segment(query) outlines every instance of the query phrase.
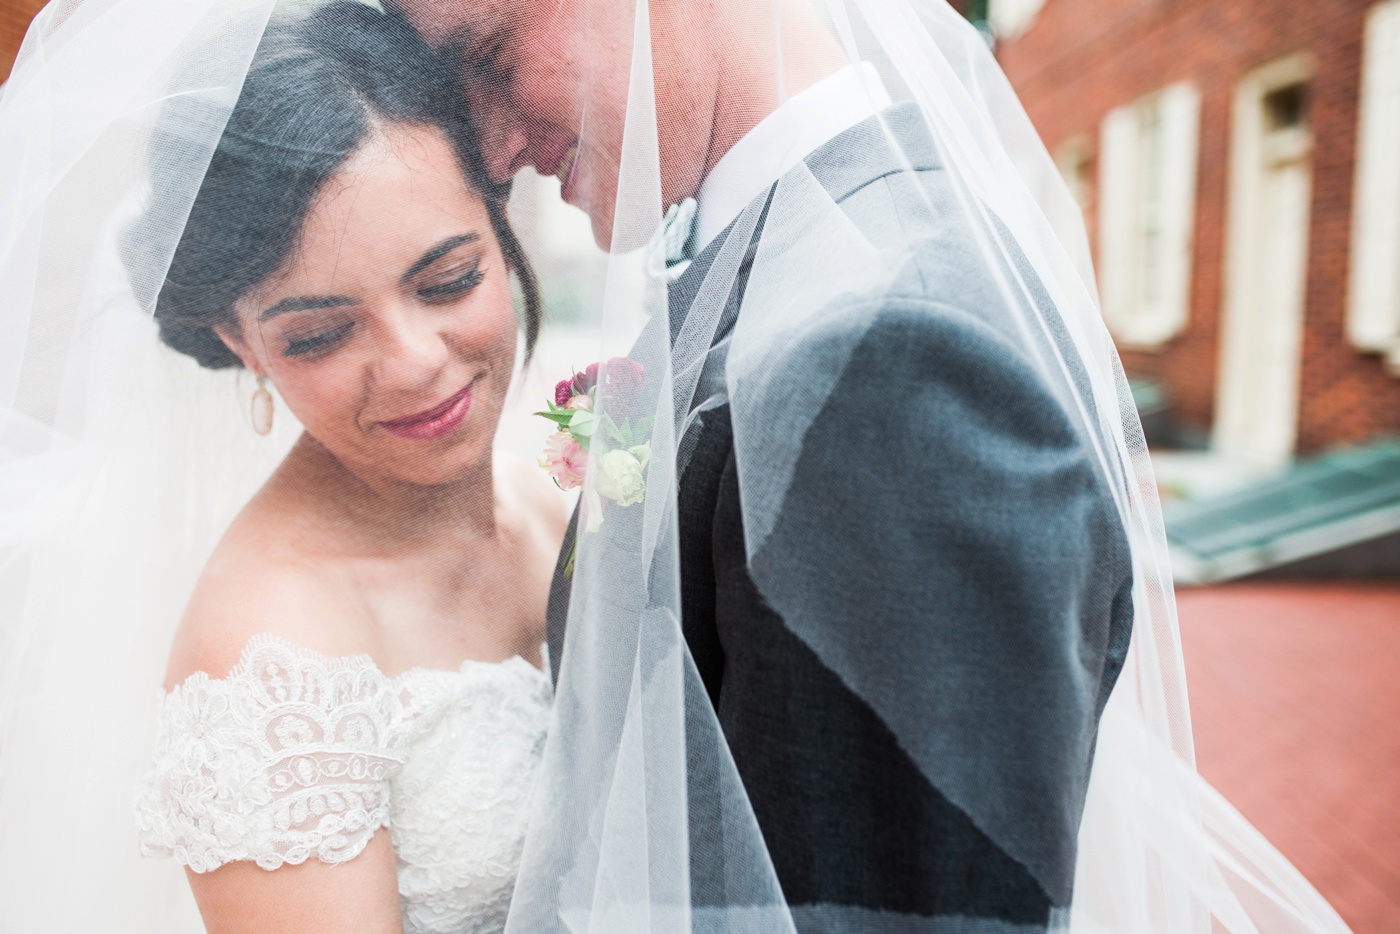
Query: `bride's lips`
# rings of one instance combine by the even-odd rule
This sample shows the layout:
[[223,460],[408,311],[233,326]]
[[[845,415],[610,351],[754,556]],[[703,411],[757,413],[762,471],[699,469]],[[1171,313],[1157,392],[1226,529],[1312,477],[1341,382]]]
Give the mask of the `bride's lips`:
[[378,422],[380,426],[397,436],[414,440],[433,440],[449,434],[462,424],[470,410],[475,381],[441,404],[431,409],[405,418]]

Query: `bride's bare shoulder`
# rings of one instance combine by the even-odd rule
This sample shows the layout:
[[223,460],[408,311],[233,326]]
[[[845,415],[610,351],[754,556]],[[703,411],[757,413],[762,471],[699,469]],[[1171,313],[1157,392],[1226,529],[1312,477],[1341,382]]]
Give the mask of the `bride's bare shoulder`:
[[365,610],[342,572],[313,547],[300,544],[294,527],[277,514],[276,506],[256,498],[233,523],[209,559],[197,583],[173,642],[166,675],[167,689],[197,671],[216,678],[224,676],[238,662],[251,638],[265,632],[334,657],[368,653],[374,648]]

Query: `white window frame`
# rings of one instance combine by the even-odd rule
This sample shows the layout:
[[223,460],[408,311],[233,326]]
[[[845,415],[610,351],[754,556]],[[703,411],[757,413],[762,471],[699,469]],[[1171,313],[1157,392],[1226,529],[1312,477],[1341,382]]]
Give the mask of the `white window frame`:
[[[1312,133],[1304,110],[1301,123],[1272,124],[1269,102],[1274,94],[1299,86],[1306,103],[1317,67],[1310,51],[1296,52],[1257,68],[1240,79],[1233,94],[1223,285],[1213,447],[1237,459],[1272,469],[1287,465],[1295,454],[1301,385],[1302,345],[1307,313],[1307,285],[1311,261]],[[1305,161],[1308,171],[1300,231],[1301,257],[1285,266],[1272,266],[1266,247],[1275,231],[1267,230],[1268,191],[1261,189],[1269,166]],[[1288,305],[1268,311],[1263,279],[1287,288]]]
[[1091,137],[1084,135],[1076,135],[1062,142],[1055,150],[1054,159],[1056,166],[1072,197],[1082,212],[1087,211],[1091,202],[1091,178],[1092,144]]
[[988,16],[995,35],[1000,40],[1011,40],[1021,35],[1030,28],[1044,3],[1044,0],[988,0]]
[[1099,271],[1103,311],[1107,323],[1120,345],[1148,349],[1160,347],[1185,329],[1189,314],[1200,118],[1200,92],[1194,85],[1182,81],[1108,112],[1102,123],[1099,162]]
[[1388,0],[1375,6],[1368,15],[1365,34],[1353,218],[1351,280],[1349,284],[1347,334],[1353,345],[1365,351],[1386,354],[1393,372],[1400,376],[1400,0]]

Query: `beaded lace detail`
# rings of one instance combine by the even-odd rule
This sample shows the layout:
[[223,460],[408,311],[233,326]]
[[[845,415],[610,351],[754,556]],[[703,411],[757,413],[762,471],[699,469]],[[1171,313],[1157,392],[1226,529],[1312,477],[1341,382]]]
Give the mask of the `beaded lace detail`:
[[390,826],[396,855],[405,932],[499,932],[504,924],[522,847],[529,799],[547,725],[551,695],[548,676],[518,657],[501,663],[464,662],[459,671],[413,669],[390,679],[367,656],[332,658],[263,634],[250,640],[238,665],[220,680],[197,672],[164,697],[161,704],[155,763],[141,790],[137,811],[142,853],[174,859],[201,873],[235,860],[252,860],[267,870],[315,858],[333,864],[356,857],[381,827]]

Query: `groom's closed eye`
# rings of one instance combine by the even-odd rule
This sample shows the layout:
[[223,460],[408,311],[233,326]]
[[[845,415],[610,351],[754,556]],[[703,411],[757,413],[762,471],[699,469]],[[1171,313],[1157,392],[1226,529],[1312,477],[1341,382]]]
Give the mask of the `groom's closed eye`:
[[507,34],[503,29],[491,36],[479,54],[473,57],[473,69],[481,80],[494,90],[503,91],[509,88],[512,75],[511,63],[505,55]]
[[460,28],[440,46],[443,54],[455,65],[459,84],[466,85],[485,81],[492,84],[508,81],[510,73],[504,55],[508,42],[509,30],[500,27],[487,29],[476,28],[470,22]]

